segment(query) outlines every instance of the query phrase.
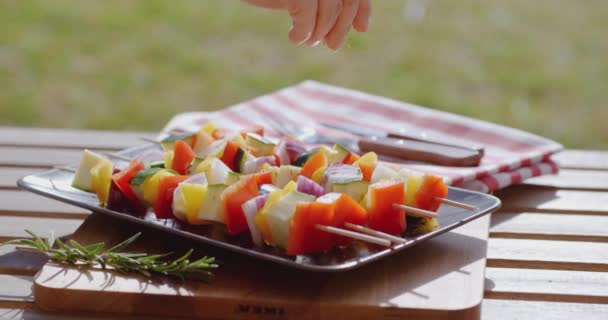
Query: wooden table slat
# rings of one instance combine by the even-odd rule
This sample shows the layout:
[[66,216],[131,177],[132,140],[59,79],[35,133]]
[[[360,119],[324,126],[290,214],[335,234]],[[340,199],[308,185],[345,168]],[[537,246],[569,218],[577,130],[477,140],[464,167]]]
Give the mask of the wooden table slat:
[[484,299],[482,306],[482,319],[491,320],[537,320],[541,319],[560,320],[582,319],[587,320],[603,320],[608,319],[608,305],[604,304],[576,303],[553,302],[541,301],[522,301],[491,299]]
[[0,167],[0,189],[17,189],[16,181],[20,178],[24,176],[41,172],[43,170],[32,168],[5,167]]
[[495,195],[501,199],[503,211],[547,211],[575,213],[608,214],[608,192],[567,190],[559,190],[548,188],[542,188],[531,186],[514,186],[498,191]]
[[488,266],[495,267],[560,269],[573,270],[608,272],[608,243],[561,241],[542,240],[510,239],[490,238],[488,245]]
[[151,132],[132,132],[85,130],[61,129],[31,128],[5,127],[0,127],[0,146],[19,146],[42,147],[72,148],[77,149],[91,148],[100,149],[124,149],[142,143],[139,137],[153,138],[158,134]]
[[602,272],[525,269],[503,268],[495,268],[487,267],[486,272],[486,279],[485,298],[498,299],[504,299],[546,301],[552,301],[608,304],[608,273]]
[[6,275],[0,274],[0,284],[2,284],[2,289],[0,292],[0,302],[32,302],[33,300],[32,290],[33,278],[30,276],[12,275]]
[[533,185],[565,189],[608,191],[608,171],[576,170],[578,169],[562,169],[558,174],[541,176],[529,179],[524,182],[527,185]]
[[552,158],[562,169],[580,169],[603,170],[608,170],[608,151],[599,151],[577,150],[566,150],[553,156]]
[[89,213],[87,210],[61,202],[25,191],[15,190],[2,190],[0,193],[0,200],[1,206],[0,211],[0,215],[15,215],[26,216],[24,215],[69,218],[82,219],[87,217]]
[[27,275],[33,276],[48,260],[47,255],[40,253],[31,251],[17,250],[15,245],[8,245],[6,246],[0,246],[0,274]]
[[503,211],[492,214],[490,233],[492,237],[524,238],[566,240],[595,241],[608,242],[608,217],[600,215],[576,215],[572,214],[538,213],[524,212],[520,213],[504,212]]
[[0,166],[48,168],[54,166],[75,163],[79,162],[82,154],[82,150],[68,149],[38,148],[3,147],[0,147]]

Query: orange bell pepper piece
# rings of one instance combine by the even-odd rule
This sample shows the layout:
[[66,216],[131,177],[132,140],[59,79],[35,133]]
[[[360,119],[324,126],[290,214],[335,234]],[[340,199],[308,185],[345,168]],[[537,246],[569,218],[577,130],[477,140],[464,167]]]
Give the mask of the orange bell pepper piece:
[[308,178],[312,178],[312,174],[320,168],[328,165],[328,161],[327,157],[324,152],[318,151],[308,159],[302,168],[299,174]]
[[405,198],[405,188],[403,182],[389,181],[372,184],[369,188],[369,199],[368,203],[369,221],[368,226],[373,229],[395,235],[400,234],[406,229],[406,221],[405,210],[393,208],[393,203],[404,204]]

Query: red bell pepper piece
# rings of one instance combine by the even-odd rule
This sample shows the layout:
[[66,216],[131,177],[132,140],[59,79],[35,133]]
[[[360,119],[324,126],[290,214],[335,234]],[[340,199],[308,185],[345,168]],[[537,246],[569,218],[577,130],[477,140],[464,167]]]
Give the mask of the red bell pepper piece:
[[154,205],[153,209],[157,219],[164,219],[175,218],[172,211],[173,197],[174,191],[178,186],[182,182],[188,178],[188,176],[165,176],[160,179],[158,189],[158,193],[157,200]]
[[359,159],[360,157],[359,155],[353,152],[349,152],[345,158],[344,157],[343,163],[345,164],[352,165],[355,161]]
[[242,207],[243,203],[258,195],[258,187],[256,175],[247,175],[240,178],[238,182],[228,187],[221,195],[221,200],[225,210],[225,221],[227,230],[230,235],[235,235],[248,230],[248,226]]
[[445,198],[448,193],[448,188],[444,183],[442,178],[437,176],[430,175],[426,175],[415,196],[415,207],[418,208],[431,211],[437,211],[442,203],[434,198]]
[[181,175],[186,175],[189,167],[192,161],[196,156],[190,145],[181,140],[175,141],[174,151],[174,155],[172,163],[171,168],[176,171]]
[[139,203],[139,200],[129,184],[131,180],[137,173],[145,168],[145,167],[142,161],[138,159],[133,159],[130,163],[129,167],[113,175],[112,178],[117,187],[124,195],[128,199],[135,203]]
[[[368,221],[368,213],[366,209],[346,194],[342,194],[335,202],[335,207],[332,225],[341,228],[347,228],[344,226],[347,222],[358,225],[367,225]],[[339,236],[335,236],[335,244],[339,246],[347,246],[352,243],[352,239],[350,238]]]
[[403,182],[387,181],[373,184],[369,188],[369,198],[368,203],[369,221],[368,226],[373,229],[391,234],[401,234],[406,228],[405,210],[393,208],[393,203],[404,204],[405,198],[405,188]]
[[237,168],[235,162],[235,158],[237,153],[240,146],[235,142],[231,141],[227,141],[224,151],[220,160],[224,162],[232,171],[237,171]]
[[331,203],[311,202],[303,202],[297,204],[296,210],[290,224],[289,237],[286,252],[289,255],[294,255],[324,252],[330,250],[333,244],[333,236],[327,232],[316,229],[316,225],[322,225],[331,226],[335,204]]
[[109,192],[108,201],[106,207],[107,209],[123,213],[126,213],[137,216],[143,216],[147,211],[147,207],[142,203],[138,201],[134,201],[126,197],[124,193],[118,188],[116,183],[112,180]]
[[265,171],[261,172],[254,174],[256,178],[257,187],[259,188],[261,185],[266,184],[272,184],[273,180],[273,175],[271,171]]
[[259,187],[264,184],[272,184],[272,173],[268,171],[244,176],[241,177],[238,182],[230,186],[222,193],[221,198],[225,211],[225,221],[228,233],[232,235],[235,235],[248,230],[247,220],[246,219],[242,207],[243,203],[259,195]]

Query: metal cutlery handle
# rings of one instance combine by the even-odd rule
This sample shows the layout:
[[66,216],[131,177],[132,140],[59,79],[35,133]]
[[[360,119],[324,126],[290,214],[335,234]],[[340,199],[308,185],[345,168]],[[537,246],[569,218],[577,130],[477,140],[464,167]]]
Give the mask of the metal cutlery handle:
[[387,138],[361,138],[358,142],[359,148],[363,151],[373,151],[379,154],[385,155],[401,159],[433,163],[445,166],[475,166],[479,164],[483,155],[479,152],[472,149],[465,148],[412,140]]
[[460,142],[454,141],[448,138],[441,141],[436,140],[431,138],[423,138],[397,131],[390,131],[386,133],[388,138],[401,139],[411,140],[430,143],[435,144],[452,147],[468,149],[473,150],[483,155],[484,153],[484,147],[480,145],[470,144],[464,144]]

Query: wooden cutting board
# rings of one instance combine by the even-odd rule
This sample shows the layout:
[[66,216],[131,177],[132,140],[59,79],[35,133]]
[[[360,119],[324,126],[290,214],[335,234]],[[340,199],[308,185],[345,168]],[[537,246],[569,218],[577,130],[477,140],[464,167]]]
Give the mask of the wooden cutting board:
[[125,239],[139,231],[143,231],[143,236],[127,250],[182,252],[193,246],[202,254],[215,256],[223,262],[212,283],[174,280],[161,277],[148,278],[97,270],[84,270],[47,263],[35,277],[34,292],[36,304],[43,309],[54,311],[77,311],[121,314],[126,315],[152,315],[194,317],[221,319],[395,319],[400,318],[423,319],[479,319],[484,287],[484,276],[489,216],[485,216],[464,226],[400,253],[351,271],[339,273],[315,273],[293,270],[286,267],[200,245],[153,229],[149,229],[99,214],[92,214],[73,236],[76,241],[87,244],[103,241],[110,245]]

